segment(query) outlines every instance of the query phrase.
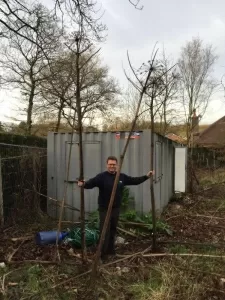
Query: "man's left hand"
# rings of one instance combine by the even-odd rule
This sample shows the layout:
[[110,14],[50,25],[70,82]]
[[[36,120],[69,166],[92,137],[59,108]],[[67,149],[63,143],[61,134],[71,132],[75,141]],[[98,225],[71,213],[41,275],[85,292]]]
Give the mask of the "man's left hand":
[[147,175],[149,178],[155,174],[155,171],[153,169],[151,172],[150,170],[147,174]]

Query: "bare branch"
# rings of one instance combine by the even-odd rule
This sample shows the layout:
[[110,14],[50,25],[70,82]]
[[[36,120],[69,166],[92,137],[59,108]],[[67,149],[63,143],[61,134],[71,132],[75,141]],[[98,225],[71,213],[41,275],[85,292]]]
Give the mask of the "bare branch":
[[132,71],[132,72],[135,77],[137,81],[140,85],[142,88],[143,86],[141,80],[139,79],[131,63],[129,55],[129,53],[127,50],[127,57],[130,68]]
[[136,0],[136,2],[135,2],[131,0],[128,1],[136,8],[134,9],[142,10],[144,6],[139,4],[140,2],[140,0]]

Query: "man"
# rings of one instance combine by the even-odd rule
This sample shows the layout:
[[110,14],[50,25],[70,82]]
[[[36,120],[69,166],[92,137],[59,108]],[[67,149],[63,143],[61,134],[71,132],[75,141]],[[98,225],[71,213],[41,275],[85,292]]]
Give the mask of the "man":
[[[116,192],[112,209],[110,221],[107,229],[106,234],[101,253],[101,258],[104,259],[106,255],[115,255],[115,239],[119,217],[120,208],[122,199],[122,194],[124,186],[138,185],[144,182],[151,177],[154,173],[154,171],[149,171],[146,175],[139,177],[131,177],[123,173],[120,174],[117,190]],[[103,172],[85,182],[86,181],[78,181],[78,186],[82,186],[86,189],[91,189],[95,187],[99,187],[98,205],[100,221],[100,233],[103,227],[113,187],[117,169],[117,158],[113,156],[109,156],[107,160],[107,171]]]

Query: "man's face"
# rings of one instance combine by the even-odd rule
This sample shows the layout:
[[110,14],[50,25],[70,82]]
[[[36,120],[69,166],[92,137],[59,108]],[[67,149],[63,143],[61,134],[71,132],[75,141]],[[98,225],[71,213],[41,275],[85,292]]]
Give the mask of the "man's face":
[[117,169],[117,161],[115,160],[108,160],[107,165],[107,171],[111,173],[115,173]]

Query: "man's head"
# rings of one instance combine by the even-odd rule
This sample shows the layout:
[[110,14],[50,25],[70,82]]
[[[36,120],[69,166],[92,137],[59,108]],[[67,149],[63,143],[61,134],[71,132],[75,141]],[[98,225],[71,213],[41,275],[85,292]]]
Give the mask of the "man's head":
[[107,171],[110,173],[114,174],[117,170],[117,158],[114,156],[109,156],[107,159]]

